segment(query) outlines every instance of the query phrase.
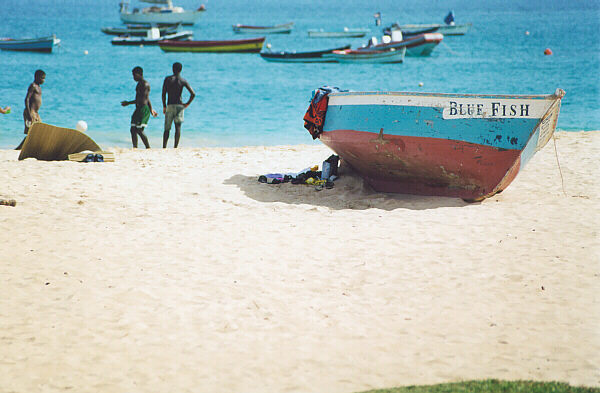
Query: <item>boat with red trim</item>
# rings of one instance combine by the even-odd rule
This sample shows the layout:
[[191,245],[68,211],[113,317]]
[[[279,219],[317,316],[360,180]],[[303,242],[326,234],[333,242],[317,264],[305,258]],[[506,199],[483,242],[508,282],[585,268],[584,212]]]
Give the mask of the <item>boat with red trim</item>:
[[54,46],[60,44],[60,40],[54,35],[51,36],[35,38],[0,38],[0,50],[13,51],[26,51],[47,53],[51,53]]
[[536,152],[544,147],[555,131],[564,91],[558,88],[552,95],[515,95],[384,92],[332,92],[315,104],[315,97],[305,117],[305,127],[351,166],[377,191],[426,195],[457,197],[470,201],[480,201],[504,190]]
[[360,51],[373,50],[384,50],[406,48],[406,56],[429,56],[439,43],[441,43],[444,37],[442,34],[436,33],[429,33],[406,37],[403,38],[399,31],[394,31],[391,36],[383,36],[382,40],[383,42],[379,44],[373,44],[356,49]]

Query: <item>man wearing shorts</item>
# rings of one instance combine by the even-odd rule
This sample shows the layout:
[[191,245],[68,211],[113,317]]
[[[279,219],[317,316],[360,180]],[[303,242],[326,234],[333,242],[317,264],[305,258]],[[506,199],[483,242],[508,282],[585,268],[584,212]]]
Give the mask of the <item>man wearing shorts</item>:
[[[36,122],[42,122],[39,113],[42,103],[42,91],[41,86],[45,81],[46,73],[42,70],[35,70],[34,81],[28,88],[25,100],[25,108],[23,113],[23,117],[25,126],[24,130],[24,134],[28,135],[29,128]],[[23,140],[15,150],[20,150],[24,143],[26,136]]]
[[143,69],[137,65],[132,71],[134,81],[138,82],[136,89],[136,98],[132,101],[122,101],[120,105],[125,106],[135,103],[136,107],[131,119],[131,126],[130,130],[133,147],[137,148],[138,135],[148,150],[150,147],[147,137],[144,133],[144,129],[148,122],[150,115],[156,117],[157,113],[153,109],[149,98],[150,86],[148,82],[143,77]]
[[[175,123],[175,129],[174,148],[178,147],[180,137],[181,125],[184,120],[184,109],[188,107],[195,97],[195,93],[187,81],[181,77],[182,64],[177,62],[172,65],[173,75],[166,77],[163,84],[162,94],[163,110],[165,117],[163,140],[163,148],[166,148],[172,123]],[[183,104],[181,97],[184,86],[189,91],[190,97],[187,103]]]

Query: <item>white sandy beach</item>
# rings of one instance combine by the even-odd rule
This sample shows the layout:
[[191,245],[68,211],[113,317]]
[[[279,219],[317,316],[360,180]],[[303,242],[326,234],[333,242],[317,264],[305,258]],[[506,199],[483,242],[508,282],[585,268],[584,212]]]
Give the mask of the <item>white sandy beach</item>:
[[552,139],[503,193],[475,205],[458,199],[374,193],[352,174],[342,175],[331,190],[291,184],[269,185],[256,182],[259,174],[296,171],[320,163],[332,153],[325,146],[304,146],[130,150],[115,148],[115,163],[17,161],[18,151],[0,150],[0,198],[17,199],[17,207],[0,206],[0,392],[354,392],[386,387],[491,378],[565,381],[575,385],[600,386],[600,132],[560,132],[555,137],[567,195],[563,192]]

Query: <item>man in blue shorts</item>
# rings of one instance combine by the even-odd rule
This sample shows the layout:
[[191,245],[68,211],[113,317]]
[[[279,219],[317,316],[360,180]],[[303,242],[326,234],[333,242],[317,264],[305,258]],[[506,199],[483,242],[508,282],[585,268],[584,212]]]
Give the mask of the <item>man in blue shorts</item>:
[[[195,93],[187,81],[181,77],[182,64],[177,62],[172,65],[173,75],[166,77],[163,84],[162,94],[163,112],[165,115],[165,119],[163,139],[163,148],[166,148],[172,123],[175,123],[175,129],[174,148],[178,147],[180,137],[181,125],[184,119],[184,109],[188,107],[195,97]],[[181,97],[184,86],[189,91],[190,97],[187,103],[183,104]]]
[[131,119],[131,127],[130,129],[133,147],[137,148],[138,135],[148,150],[150,147],[147,137],[144,133],[144,129],[148,122],[150,115],[156,117],[157,113],[153,109],[149,98],[150,86],[148,82],[143,77],[143,69],[138,66],[132,70],[133,78],[138,83],[136,87],[136,98],[132,101],[122,101],[120,105],[125,106],[135,103],[136,107]]

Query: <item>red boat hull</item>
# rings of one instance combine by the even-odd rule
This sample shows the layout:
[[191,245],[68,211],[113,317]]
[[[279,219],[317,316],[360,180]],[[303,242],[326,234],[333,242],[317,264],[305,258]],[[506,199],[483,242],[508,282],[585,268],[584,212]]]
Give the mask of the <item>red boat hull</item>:
[[376,191],[454,197],[475,201],[483,199],[503,190],[516,176],[520,167],[520,150],[505,149],[460,141],[423,137],[388,135],[350,130],[335,130],[321,133],[320,140],[337,153],[360,174]]

